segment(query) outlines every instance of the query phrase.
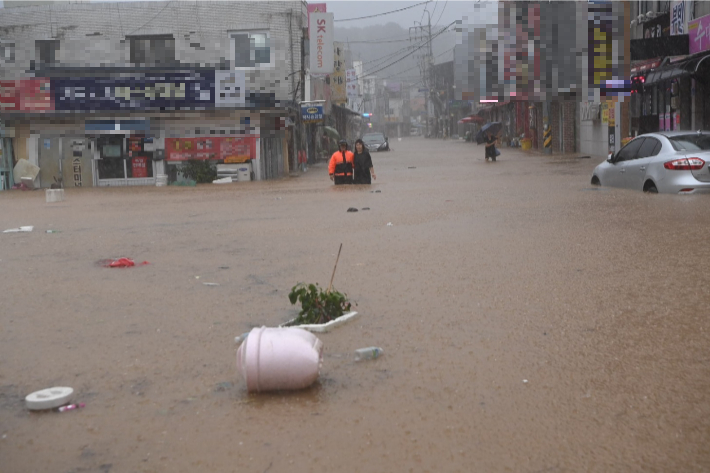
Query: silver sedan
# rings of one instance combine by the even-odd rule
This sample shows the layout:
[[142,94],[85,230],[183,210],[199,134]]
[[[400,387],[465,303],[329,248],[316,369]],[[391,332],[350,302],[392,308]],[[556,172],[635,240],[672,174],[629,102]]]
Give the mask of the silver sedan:
[[670,193],[681,194],[710,193],[710,132],[701,132],[676,131],[672,132],[658,132],[641,135],[635,138],[615,154],[610,154],[606,161],[600,164],[594,169],[591,183],[597,185],[633,189],[651,193]]

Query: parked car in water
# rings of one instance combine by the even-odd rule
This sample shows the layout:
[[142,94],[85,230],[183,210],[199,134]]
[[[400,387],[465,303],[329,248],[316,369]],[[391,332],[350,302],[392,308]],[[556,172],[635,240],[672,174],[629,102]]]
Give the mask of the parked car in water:
[[633,189],[651,193],[678,193],[683,194],[710,193],[710,132],[701,132],[675,131],[650,133],[638,136],[628,143],[615,154],[609,154],[607,160],[596,167],[593,172],[591,183],[597,185]]
[[377,132],[375,133],[368,133],[363,136],[362,139],[365,145],[369,151],[390,151],[388,139],[384,134]]

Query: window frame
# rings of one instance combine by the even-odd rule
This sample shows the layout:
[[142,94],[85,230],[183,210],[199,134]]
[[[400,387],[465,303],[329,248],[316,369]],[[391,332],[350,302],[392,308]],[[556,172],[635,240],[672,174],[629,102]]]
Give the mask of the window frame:
[[[656,155],[660,152],[660,141],[656,138],[651,136],[647,136],[644,141],[639,148],[634,159],[640,159],[652,157]],[[647,142],[653,144],[653,147],[648,155],[644,156],[641,156],[641,151],[645,145],[646,146]],[[658,147],[658,152],[654,153],[654,152]]]
[[[16,60],[16,46],[14,41],[0,40],[0,50],[3,52],[0,55],[0,61],[4,64],[14,64]],[[5,56],[7,51],[10,51],[10,57],[8,60]]]
[[[61,45],[60,40],[56,39],[36,39],[35,42],[35,59],[36,63],[44,65],[50,65],[58,63],[58,52],[60,51]],[[46,51],[46,49],[42,49],[43,45],[49,44],[50,43],[56,44],[56,48],[53,48],[53,56],[52,60],[48,61],[42,59],[41,56],[42,51]]]
[[[641,136],[631,141],[625,146],[621,148],[615,157],[614,162],[624,162],[631,161],[635,159],[640,149],[647,137]],[[621,159],[621,153],[625,150],[629,149],[633,143],[634,146],[636,143],[640,143],[635,151],[633,156],[627,159]]]
[[[233,65],[232,69],[245,71],[254,70],[272,69],[275,67],[274,54],[274,49],[272,43],[272,37],[269,29],[255,29],[253,30],[237,30],[229,31],[228,36],[230,43],[230,61]],[[259,34],[263,34],[266,36],[266,40],[269,50],[269,63],[256,63],[252,66],[236,66],[236,49],[235,36],[242,35],[248,35],[251,40],[251,35],[256,35]]]
[[[133,66],[153,67],[168,66],[177,64],[176,53],[176,46],[174,34],[158,34],[156,35],[137,35],[127,36],[126,38],[129,44],[129,61]],[[134,45],[138,41],[150,41],[149,50],[149,54],[153,49],[152,41],[159,41],[157,40],[168,41],[168,40],[172,41],[172,60],[167,60],[164,62],[155,62],[155,60],[148,62],[138,62],[134,60],[136,51],[134,51]]]

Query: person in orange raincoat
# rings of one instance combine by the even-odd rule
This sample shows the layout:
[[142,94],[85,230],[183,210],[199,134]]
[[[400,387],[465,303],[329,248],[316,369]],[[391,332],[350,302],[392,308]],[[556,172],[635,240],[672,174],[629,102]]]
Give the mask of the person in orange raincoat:
[[353,183],[353,174],[354,156],[352,152],[347,150],[348,145],[346,140],[340,140],[339,145],[340,149],[333,154],[329,163],[329,175],[336,185]]

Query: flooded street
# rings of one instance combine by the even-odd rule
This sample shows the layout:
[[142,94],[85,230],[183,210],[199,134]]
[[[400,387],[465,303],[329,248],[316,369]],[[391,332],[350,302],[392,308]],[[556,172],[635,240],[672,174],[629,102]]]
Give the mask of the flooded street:
[[[373,472],[435,472],[710,471],[710,274],[706,262],[710,209],[708,196],[649,195],[625,190],[593,188],[588,184],[597,159],[534,155],[503,147],[499,163],[483,162],[483,145],[409,137],[392,141],[393,152],[372,154],[377,178],[372,187],[332,187],[323,162],[296,178],[218,186],[67,190],[65,203],[46,204],[44,192],[0,192],[0,230],[34,224],[33,233],[0,234],[0,471],[5,472]],[[296,393],[250,395],[236,370],[234,337],[257,326],[281,324],[297,313],[286,296],[296,282],[317,282],[327,288],[340,243],[342,250],[333,286],[356,302],[360,318],[319,337],[325,345],[320,380],[310,389]],[[24,407],[24,395],[51,386],[72,386],[85,408],[71,412],[29,413]],[[95,262],[125,256],[150,265],[126,269],[104,269]],[[381,346],[385,356],[373,361],[353,362],[355,348]]]

